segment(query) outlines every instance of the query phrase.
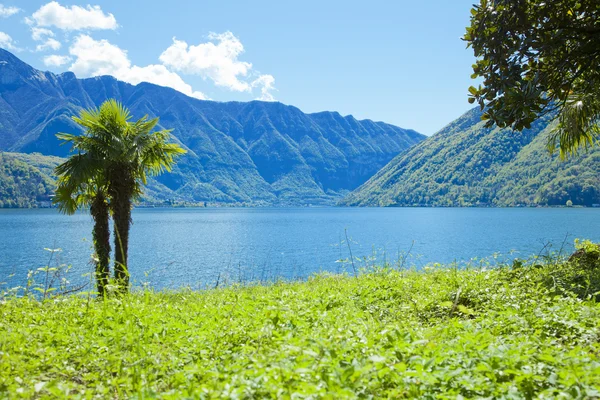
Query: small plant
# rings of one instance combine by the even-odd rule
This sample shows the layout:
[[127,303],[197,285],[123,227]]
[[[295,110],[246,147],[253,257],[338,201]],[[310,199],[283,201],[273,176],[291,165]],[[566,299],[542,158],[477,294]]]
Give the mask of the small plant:
[[[48,261],[45,266],[34,269],[28,271],[25,284],[23,286],[9,287],[3,289],[0,293],[0,299],[5,299],[24,297],[31,297],[43,301],[53,298],[77,292],[86,287],[87,283],[80,285],[73,286],[68,278],[73,266],[61,263],[58,255],[63,250],[59,248],[45,248],[44,250],[50,253]],[[7,285],[6,281],[3,285]]]

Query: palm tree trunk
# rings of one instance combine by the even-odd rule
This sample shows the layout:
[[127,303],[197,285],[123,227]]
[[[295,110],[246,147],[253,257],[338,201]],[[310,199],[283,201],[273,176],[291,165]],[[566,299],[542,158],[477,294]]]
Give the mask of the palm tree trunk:
[[135,180],[128,174],[125,166],[121,165],[117,165],[111,172],[111,176],[109,190],[111,197],[111,207],[113,212],[114,230],[115,264],[115,279],[122,292],[127,292],[129,288],[130,275],[128,269],[128,255],[129,233],[131,221],[131,217],[132,199],[135,188]]
[[110,206],[113,214],[114,230],[115,264],[114,262],[115,278],[116,282],[122,292],[125,293],[129,291],[130,277],[128,266],[128,255],[129,233],[131,221],[132,198],[134,194],[136,182],[126,164],[119,163],[112,166],[108,172],[109,180],[109,194],[111,198]]
[[127,198],[122,198],[117,201],[113,209],[115,252],[115,278],[118,284],[125,293],[129,288],[129,274],[127,265],[128,255],[129,234],[131,219],[131,200]]
[[92,233],[95,251],[97,259],[95,275],[99,297],[104,298],[109,279],[109,261],[111,248],[110,243],[109,216],[109,208],[103,193],[97,193],[93,200],[90,209],[94,221],[94,225]]

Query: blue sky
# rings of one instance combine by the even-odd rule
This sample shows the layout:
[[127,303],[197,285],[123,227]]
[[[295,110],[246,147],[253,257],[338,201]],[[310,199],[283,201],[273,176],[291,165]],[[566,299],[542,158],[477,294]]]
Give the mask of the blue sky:
[[387,1],[229,1],[123,1],[46,1],[0,0],[0,47],[7,48],[34,67],[55,72],[71,70],[81,77],[108,73],[131,83],[146,80],[173,87],[189,95],[221,101],[263,99],[294,105],[306,112],[329,110],[390,123],[431,135],[470,108],[466,98],[474,56],[460,39],[469,20],[469,13],[473,0]]

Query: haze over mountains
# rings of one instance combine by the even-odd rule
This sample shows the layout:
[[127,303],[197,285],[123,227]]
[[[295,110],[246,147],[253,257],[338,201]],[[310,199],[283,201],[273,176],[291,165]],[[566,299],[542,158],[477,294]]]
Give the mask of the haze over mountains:
[[555,153],[552,157],[546,148],[547,136],[554,126],[547,118],[536,121],[531,128],[522,132],[514,132],[510,129],[486,128],[478,107],[469,111],[434,135],[395,158],[367,182],[343,200],[342,204],[354,206],[515,206],[564,205],[570,200],[575,205],[591,206],[600,203],[600,150],[598,146],[563,161]]
[[80,128],[69,119],[83,108],[97,106],[109,98],[116,98],[132,111],[135,119],[145,115],[160,117],[160,127],[172,129],[173,138],[188,150],[188,154],[181,159],[173,173],[163,175],[150,184],[150,193],[153,198],[232,203],[265,204],[332,204],[342,196],[362,184],[399,153],[423,140],[425,136],[414,131],[371,120],[358,121],[351,116],[344,117],[334,112],[307,114],[292,106],[258,101],[221,103],[190,98],[175,90],[146,83],[133,86],[108,76],[78,80],[73,73],[54,74],[37,70],[24,63],[7,51],[0,49],[0,151],[31,153],[63,157],[68,154],[68,147],[60,145],[55,136],[57,132],[78,132]]

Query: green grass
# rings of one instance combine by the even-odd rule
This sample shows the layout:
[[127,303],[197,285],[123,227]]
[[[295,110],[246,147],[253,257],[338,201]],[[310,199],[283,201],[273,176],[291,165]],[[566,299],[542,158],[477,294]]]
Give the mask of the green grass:
[[359,276],[316,276],[305,282],[226,288],[206,291],[138,292],[124,298],[101,302],[81,296],[69,296],[40,302],[30,298],[6,299],[0,303],[0,397],[143,398],[400,398],[407,397],[430,398],[600,398],[600,305],[596,302],[600,288],[600,268],[596,259],[588,264],[552,263],[458,270],[439,266],[421,271],[374,270]]

